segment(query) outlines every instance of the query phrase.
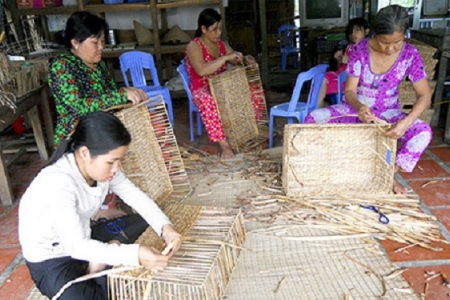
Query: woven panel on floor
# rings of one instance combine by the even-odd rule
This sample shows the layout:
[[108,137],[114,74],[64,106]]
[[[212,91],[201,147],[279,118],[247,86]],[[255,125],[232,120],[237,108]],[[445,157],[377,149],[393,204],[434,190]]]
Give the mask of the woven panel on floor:
[[385,136],[383,131],[388,129],[390,125],[364,124],[294,124],[285,126],[283,146],[283,170],[282,179],[285,192],[289,197],[301,196],[369,193],[392,193],[396,146],[396,141]]
[[170,178],[156,134],[156,129],[154,129],[146,103],[142,103],[121,110],[115,113],[115,114],[127,128],[131,135],[132,141],[126,154],[121,161],[121,167],[123,171],[132,182],[153,199],[159,206],[164,200],[173,190]]
[[[244,251],[240,258],[235,271],[225,294],[226,300],[259,300],[284,299],[325,300],[346,299],[346,295],[353,299],[379,299],[383,292],[382,283],[377,276],[385,276],[393,272],[396,268],[379,248],[378,244],[368,244],[359,239],[344,238],[339,240],[333,240],[328,237],[320,237],[329,234],[326,232],[304,228],[287,230],[284,236],[303,237],[312,237],[303,241],[285,240],[279,237],[256,234],[249,231],[245,248],[252,251]],[[400,275],[389,279],[384,278],[386,289],[385,299],[420,299],[408,285],[405,279]],[[369,266],[373,272],[362,266]],[[368,247],[376,251],[367,251]]]
[[220,74],[213,77],[209,80],[210,89],[215,100],[222,123],[226,137],[233,150],[240,152],[240,147],[244,146],[253,139],[257,138],[259,134],[253,107],[251,100],[250,88],[247,80],[245,68],[236,66]]

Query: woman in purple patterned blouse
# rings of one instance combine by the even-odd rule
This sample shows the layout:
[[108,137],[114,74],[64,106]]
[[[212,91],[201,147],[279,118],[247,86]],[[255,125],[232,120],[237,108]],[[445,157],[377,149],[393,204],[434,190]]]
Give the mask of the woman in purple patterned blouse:
[[[385,133],[391,138],[399,140],[402,144],[398,150],[396,160],[396,171],[412,172],[421,155],[427,147],[432,137],[432,132],[430,126],[418,118],[431,102],[431,92],[428,84],[426,72],[420,55],[416,48],[404,41],[405,34],[409,26],[408,14],[406,9],[397,5],[391,5],[380,10],[375,17],[373,28],[375,33],[374,37],[366,39],[355,45],[349,60],[347,71],[349,76],[346,82],[345,99],[339,104],[314,111],[305,119],[305,123],[371,123],[377,118],[395,125]],[[398,87],[406,75],[411,82],[417,98],[412,110],[407,114],[402,111],[398,98],[399,91]],[[407,193],[407,189],[399,184],[394,178],[393,192],[403,194]],[[356,114],[358,117],[347,116]]]

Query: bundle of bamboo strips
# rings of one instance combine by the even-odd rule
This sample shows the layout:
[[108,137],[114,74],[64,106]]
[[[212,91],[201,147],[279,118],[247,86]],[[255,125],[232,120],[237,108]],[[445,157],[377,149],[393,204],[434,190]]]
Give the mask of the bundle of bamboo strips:
[[[443,249],[430,243],[448,243],[440,234],[436,217],[426,214],[420,210],[418,197],[408,195],[379,194],[375,195],[338,195],[292,198],[279,194],[272,195],[256,195],[244,196],[240,199],[243,203],[244,215],[245,219],[269,224],[273,227],[281,225],[300,225],[324,229],[341,234],[349,235],[365,233],[373,233],[383,238],[409,244],[414,244],[432,250],[439,251]],[[381,213],[388,218],[389,224],[380,223]],[[362,207],[364,206],[374,206],[378,212]],[[277,234],[277,230],[270,230],[272,234]],[[286,230],[280,227],[279,232]]]

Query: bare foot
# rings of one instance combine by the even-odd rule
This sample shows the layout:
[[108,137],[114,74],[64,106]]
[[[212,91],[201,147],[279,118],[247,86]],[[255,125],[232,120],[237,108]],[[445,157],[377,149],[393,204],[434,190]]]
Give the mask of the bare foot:
[[408,193],[408,189],[400,184],[394,177],[393,188],[393,190],[395,194],[406,194]]
[[224,159],[230,159],[234,157],[234,154],[230,146],[226,140],[221,140],[223,141],[219,141],[219,143],[221,150],[221,157]]

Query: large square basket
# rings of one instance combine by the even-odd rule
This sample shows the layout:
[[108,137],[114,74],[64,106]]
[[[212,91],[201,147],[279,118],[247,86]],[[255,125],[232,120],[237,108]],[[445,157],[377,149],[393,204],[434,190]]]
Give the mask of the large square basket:
[[[175,228],[186,238],[192,238],[184,240],[178,252],[170,258],[169,264],[164,270],[152,275],[141,268],[136,270],[108,275],[109,295],[109,300],[117,300],[126,299],[133,300],[186,299],[221,299],[230,280],[246,237],[242,213],[237,209],[178,205],[174,204],[167,207],[165,212],[173,222]],[[140,244],[152,245],[161,250],[161,240],[150,227],[136,242]]]
[[236,66],[224,72],[209,79],[209,84],[211,92],[216,102],[217,109],[223,126],[226,137],[232,149],[241,153],[241,148],[245,148],[248,143],[259,136],[259,132],[251,99],[251,94],[245,67]]
[[283,168],[282,179],[285,192],[287,196],[294,197],[343,194],[348,195],[366,193],[392,193],[393,177],[394,173],[396,146],[396,141],[385,136],[383,131],[387,130],[390,125],[362,124],[294,124],[286,125],[284,131]]

